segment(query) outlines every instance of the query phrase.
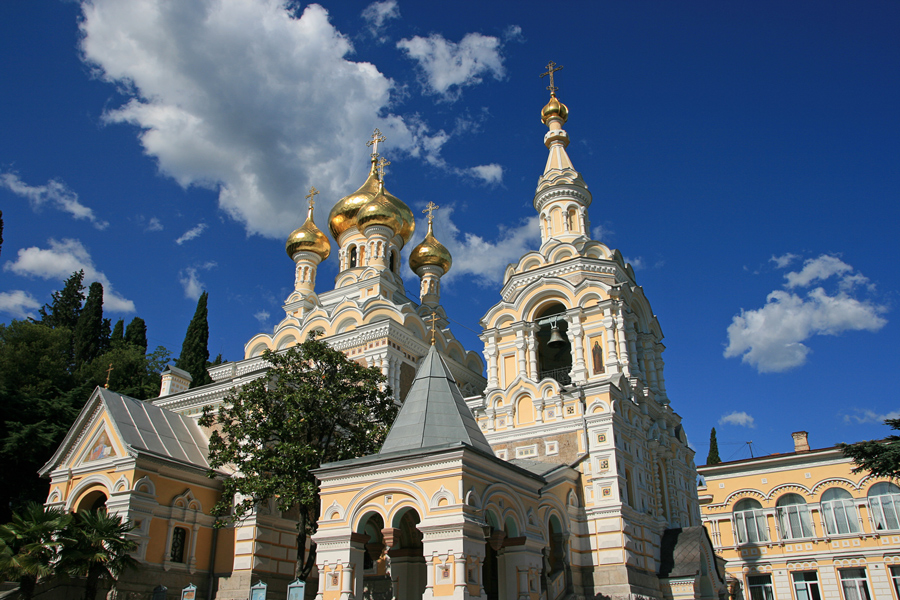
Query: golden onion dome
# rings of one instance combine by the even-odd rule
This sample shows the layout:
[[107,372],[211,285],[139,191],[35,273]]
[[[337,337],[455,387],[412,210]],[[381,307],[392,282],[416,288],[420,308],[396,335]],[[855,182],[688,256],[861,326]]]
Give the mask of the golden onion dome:
[[410,255],[409,262],[411,268],[415,273],[420,267],[427,266],[437,266],[442,268],[445,274],[450,270],[452,263],[452,258],[450,253],[433,235],[432,223],[429,220],[428,229],[424,240],[413,249]]
[[331,210],[329,216],[329,228],[333,238],[337,241],[340,235],[349,229],[357,225],[356,216],[360,208],[375,197],[379,190],[379,180],[377,176],[376,164],[373,156],[370,172],[366,180],[360,188],[351,194],[339,200]]
[[315,224],[313,218],[313,207],[310,206],[307,218],[303,225],[291,233],[286,242],[286,251],[289,257],[293,258],[296,253],[302,251],[312,252],[320,256],[323,261],[328,258],[330,251],[330,244],[326,236]]
[[568,108],[556,98],[555,94],[552,94],[550,100],[543,108],[541,112],[541,119],[545,126],[552,117],[558,117],[565,123],[568,117]]
[[382,185],[379,190],[378,194],[371,200],[364,204],[358,211],[355,217],[358,229],[364,234],[369,227],[378,225],[387,227],[396,235],[402,231],[404,224],[403,217],[394,202],[385,195]]
[[388,192],[382,186],[382,191],[385,197],[393,204],[400,214],[403,224],[400,230],[394,232],[402,237],[401,247],[409,242],[415,230],[415,218],[410,208],[402,201]]

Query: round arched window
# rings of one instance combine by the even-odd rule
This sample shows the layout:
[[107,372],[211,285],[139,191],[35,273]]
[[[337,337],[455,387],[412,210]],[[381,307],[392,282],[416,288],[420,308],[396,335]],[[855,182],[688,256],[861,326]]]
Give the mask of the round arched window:
[[814,529],[809,511],[805,501],[799,494],[789,493],[780,497],[776,504],[776,512],[782,538],[787,539],[808,538],[814,536]]
[[762,510],[762,506],[757,500],[750,498],[745,498],[735,504],[734,513],[734,524],[737,541],[742,544],[751,543],[765,542],[769,540],[766,517]]
[[828,534],[835,535],[859,533],[860,529],[858,514],[852,495],[847,490],[840,488],[829,488],[822,495],[820,505],[826,528]]
[[876,530],[895,530],[900,529],[900,493],[898,486],[889,482],[880,482],[875,484],[869,489],[868,496],[870,511]]

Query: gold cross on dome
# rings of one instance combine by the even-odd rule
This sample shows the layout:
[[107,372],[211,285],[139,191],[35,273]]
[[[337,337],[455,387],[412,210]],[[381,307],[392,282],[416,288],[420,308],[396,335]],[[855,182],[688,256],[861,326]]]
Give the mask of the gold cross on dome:
[[314,196],[320,193],[315,187],[311,187],[308,194],[304,197],[308,200],[309,208],[313,208],[315,204]]
[[433,220],[433,211],[438,210],[439,206],[434,204],[431,200],[422,212],[424,213],[428,213],[428,221],[430,224]]
[[111,371],[114,370],[114,369],[112,362],[107,370],[107,376],[105,384],[105,389],[109,389],[109,382]]
[[372,139],[366,142],[367,147],[373,147],[372,156],[378,156],[377,150],[377,146],[379,142],[384,142],[386,139],[384,135],[376,128],[372,135]]
[[549,61],[547,67],[548,71],[540,75],[541,79],[542,78],[549,75],[550,80],[550,84],[547,88],[551,93],[551,95],[555,95],[556,90],[558,89],[554,84],[554,72],[561,70],[564,66],[557,66],[553,61]]
[[436,313],[431,313],[430,317],[426,317],[426,320],[429,320],[431,324],[431,345],[433,346],[435,343],[435,323],[438,318]]
[[380,180],[384,181],[385,168],[392,163],[385,158],[381,157],[378,163],[378,167],[380,175]]

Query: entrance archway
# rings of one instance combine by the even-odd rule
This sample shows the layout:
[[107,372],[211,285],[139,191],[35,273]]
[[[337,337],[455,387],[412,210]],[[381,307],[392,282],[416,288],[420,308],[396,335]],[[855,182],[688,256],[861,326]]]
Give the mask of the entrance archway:
[[108,497],[105,490],[95,488],[82,495],[74,506],[74,513],[94,510],[105,510]]
[[570,374],[573,364],[571,347],[567,334],[568,324],[564,316],[566,308],[557,301],[542,308],[535,318],[535,322],[540,326],[536,334],[538,346],[538,361],[539,379],[550,378],[564,385],[571,383]]
[[393,526],[399,539],[388,553],[390,560],[391,578],[394,583],[395,599],[400,600],[410,600],[422,598],[427,584],[427,575],[426,564],[423,552],[423,536],[417,527],[421,519],[415,509],[405,508],[393,518]]

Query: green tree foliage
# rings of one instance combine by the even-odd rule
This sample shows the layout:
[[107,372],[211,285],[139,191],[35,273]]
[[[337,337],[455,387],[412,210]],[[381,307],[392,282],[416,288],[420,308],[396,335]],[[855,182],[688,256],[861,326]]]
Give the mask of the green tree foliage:
[[140,400],[147,400],[158,396],[160,389],[160,375],[170,358],[170,353],[163,347],[157,347],[153,353],[146,355],[136,346],[127,343],[116,345],[106,352],[81,368],[79,375],[81,379],[81,388],[86,396],[96,387],[105,385],[109,374],[109,389]]
[[718,464],[722,462],[719,455],[718,447],[715,428],[712,428],[710,436],[709,451],[706,463],[708,465],[713,465]]
[[88,295],[74,329],[74,359],[76,369],[100,355],[103,349],[103,286],[98,282],[93,282],[90,286]]
[[[853,444],[838,444],[844,455],[852,459],[857,466],[853,470],[854,474],[865,470],[876,476],[889,477],[895,479],[900,479],[900,435],[893,434],[882,440],[863,441]],[[900,418],[895,419],[885,419],[885,424],[895,431],[900,430]]]
[[110,337],[110,345],[113,346],[119,343],[124,342],[124,320],[119,319],[116,323],[112,330]]
[[[307,537],[314,533],[319,510],[318,485],[311,471],[324,463],[372,454],[380,448],[397,413],[390,391],[382,388],[385,378],[378,370],[363,367],[314,337],[282,353],[264,352],[263,357],[272,367],[268,376],[250,382],[226,400],[215,413],[207,407],[199,423],[206,427],[216,426],[210,437],[209,458],[212,469],[240,464],[240,471],[223,482],[223,497],[212,510],[217,517],[231,514],[238,520],[248,515],[259,502],[275,497],[282,512],[298,507],[298,575],[305,578],[315,563],[313,551],[304,557]],[[236,493],[242,500],[231,506]]]
[[47,483],[39,479],[37,471],[51,456],[61,442],[86,397],[81,397],[75,405],[70,394],[76,383],[69,369],[68,351],[71,347],[71,331],[66,328],[51,329],[39,323],[15,320],[6,325],[0,324],[0,465],[0,523],[10,518],[10,507],[17,507],[29,500],[41,501],[46,498]]
[[195,387],[213,382],[206,369],[209,357],[208,344],[209,333],[207,303],[208,294],[204,291],[199,298],[195,313],[188,327],[182,347],[180,356],[176,362],[175,366],[189,373],[192,378],[191,387]]
[[129,537],[129,533],[135,526],[131,523],[122,521],[121,517],[110,515],[103,509],[77,513],[70,525],[61,535],[63,543],[60,555],[60,567],[73,576],[86,577],[84,600],[96,600],[98,585],[101,577],[106,577],[115,582],[124,571],[138,566],[138,562],[127,553],[137,548],[137,543]]
[[125,330],[124,341],[139,348],[145,355],[148,347],[147,332],[147,327],[144,320],[139,317],[134,317]]
[[45,325],[52,328],[67,328],[74,331],[80,315],[85,298],[83,281],[85,273],[81,270],[72,274],[66,281],[62,290],[51,293],[51,302],[38,310],[41,317],[40,322]]
[[0,580],[19,582],[21,599],[28,600],[32,599],[37,579],[52,575],[61,543],[61,534],[69,525],[72,519],[70,515],[54,509],[44,510],[43,506],[37,503],[30,503],[20,512],[12,515],[12,521],[0,527]]

